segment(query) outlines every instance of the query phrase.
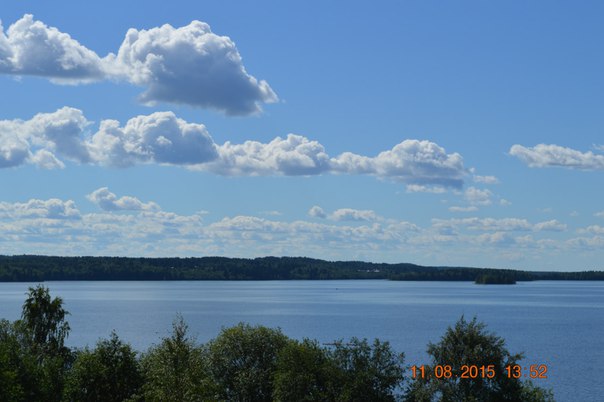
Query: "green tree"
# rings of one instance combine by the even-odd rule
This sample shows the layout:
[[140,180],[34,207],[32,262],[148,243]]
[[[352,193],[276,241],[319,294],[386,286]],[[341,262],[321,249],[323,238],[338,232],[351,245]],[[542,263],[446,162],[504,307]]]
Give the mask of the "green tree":
[[28,373],[33,370],[27,370],[27,362],[33,363],[33,359],[27,359],[28,356],[23,355],[23,349],[18,336],[12,323],[4,319],[0,321],[0,401],[12,402],[24,400],[25,394],[23,383],[27,383],[26,378]]
[[234,327],[223,329],[218,337],[211,341],[208,346],[209,367],[212,378],[219,390],[216,399],[232,401],[271,401],[273,392],[273,377],[276,367],[277,355],[290,340],[278,329],[272,329],[261,326],[252,326],[241,323]]
[[[486,331],[485,324],[477,322],[476,318],[468,322],[463,316],[453,327],[449,327],[439,343],[429,343],[427,351],[431,358],[431,365],[426,367],[426,378],[418,377],[407,389],[407,401],[418,402],[440,401],[447,402],[487,402],[522,401],[526,402],[548,401],[553,400],[550,393],[514,378],[510,378],[505,370],[506,366],[515,364],[522,358],[522,354],[511,354],[505,347],[504,339]],[[461,378],[462,366],[470,366],[483,367],[487,370],[484,376],[481,372],[474,378]],[[437,366],[451,366],[451,374],[438,378],[433,375],[433,369]]]
[[70,401],[105,402],[121,402],[135,395],[142,384],[142,379],[138,365],[136,354],[129,345],[122,342],[114,331],[109,339],[99,341],[94,350],[85,349],[79,352],[67,379],[65,389],[65,400]]
[[341,371],[342,377],[337,379],[341,385],[337,401],[395,401],[395,390],[402,385],[404,369],[403,367],[404,355],[395,353],[391,348],[388,342],[382,342],[376,338],[372,345],[365,339],[352,338],[348,343],[336,342],[329,352],[329,356]]
[[39,285],[34,288],[30,288],[22,309],[21,321],[29,336],[31,345],[41,358],[59,356],[65,355],[68,351],[64,346],[64,341],[68,336],[70,328],[68,323],[65,319],[69,313],[63,308],[63,300],[59,297],[52,299],[49,292],[48,288]]
[[18,372],[20,386],[24,393],[24,399],[28,401],[43,401],[47,402],[60,401],[64,383],[65,372],[71,364],[72,358],[69,348],[64,346],[64,342],[69,333],[69,325],[64,318],[68,313],[63,307],[62,298],[51,298],[49,290],[43,286],[39,285],[34,288],[30,287],[22,311],[21,319],[12,324],[12,335],[20,362]]
[[214,392],[206,368],[203,351],[188,335],[188,327],[180,315],[174,320],[172,335],[162,340],[160,344],[151,348],[142,358],[141,365],[144,377],[143,396],[145,401],[179,402],[200,401],[210,400]]
[[388,343],[377,340],[370,344],[364,339],[353,338],[348,342],[339,341],[333,343],[330,348],[320,347],[316,341],[306,340],[299,342],[293,341],[284,346],[279,354],[274,381],[274,400],[279,401],[376,401],[396,401],[396,393],[403,384],[403,355],[394,353]]
[[340,388],[340,381],[343,377],[343,373],[337,366],[334,360],[329,357],[326,349],[320,346],[317,341],[306,339],[302,342],[292,341],[287,343],[282,349],[278,356],[274,378],[274,384],[273,399],[278,402],[295,401],[305,402],[316,401],[327,401],[336,400]]

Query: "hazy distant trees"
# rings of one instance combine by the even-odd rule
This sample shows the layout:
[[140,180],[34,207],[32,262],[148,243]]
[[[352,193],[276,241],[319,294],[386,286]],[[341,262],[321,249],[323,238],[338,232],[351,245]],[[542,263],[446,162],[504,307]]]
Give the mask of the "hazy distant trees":
[[[403,354],[394,352],[387,342],[353,338],[322,345],[314,340],[292,340],[277,329],[241,324],[223,329],[217,337],[205,344],[199,344],[189,335],[187,325],[179,315],[174,322],[172,333],[140,356],[114,333],[107,339],[100,339],[94,349],[71,350],[63,344],[70,331],[61,298],[51,298],[47,288],[40,286],[30,289],[25,302],[21,319],[14,322],[0,319],[0,402],[70,401],[169,401],[329,401],[340,402],[373,401],[511,401],[548,402],[553,400],[551,393],[505,374],[506,367],[520,361],[521,354],[510,354],[505,347],[503,339],[485,331],[485,326],[474,319],[468,322],[463,317],[452,327],[447,330],[440,342],[427,346],[432,362],[425,366],[427,371],[446,366],[453,375],[436,378],[432,376],[410,380],[409,369],[405,373]],[[458,375],[465,365],[488,368],[488,376],[480,374],[470,379],[460,379]]]
[[504,277],[506,281],[552,280],[604,280],[604,271],[566,272],[543,272],[477,268],[451,267],[429,267],[406,263],[390,264],[355,261],[328,261],[299,257],[266,257],[251,259],[216,257],[184,258],[138,258],[116,257],[62,257],[25,255],[21,256],[0,256],[0,282],[8,282],[15,281],[28,282],[50,280],[148,280],[152,281],[171,280],[294,280],[353,279],[384,279],[414,281],[473,281],[485,275],[498,280]]

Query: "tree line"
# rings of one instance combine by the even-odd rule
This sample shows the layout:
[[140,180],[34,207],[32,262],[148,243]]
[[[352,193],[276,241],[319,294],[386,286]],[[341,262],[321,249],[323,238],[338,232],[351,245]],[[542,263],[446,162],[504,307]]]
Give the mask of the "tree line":
[[[199,344],[190,336],[187,325],[181,316],[174,320],[172,333],[142,354],[137,353],[114,332],[108,339],[100,339],[93,348],[73,349],[64,345],[70,330],[61,298],[51,298],[47,288],[39,286],[29,289],[19,321],[0,320],[0,400],[4,402],[139,401],[185,402],[192,401],[332,401],[336,402],[385,401],[553,401],[552,392],[505,374],[506,367],[517,364],[523,355],[509,353],[503,339],[489,332],[475,318],[468,322],[462,317],[454,326],[449,328],[438,343],[427,345],[431,362],[424,367],[427,372],[432,372],[434,367],[447,367],[448,376],[417,376],[413,380],[404,364],[404,354],[395,352],[387,342],[353,338],[324,345],[312,339],[296,340],[289,338],[278,329],[242,324],[223,329],[217,337],[204,344]],[[464,365],[487,367],[491,375],[462,379],[458,377]]]
[[250,259],[219,257],[167,258],[89,257],[70,257],[21,255],[19,256],[0,256],[0,282],[29,282],[75,280],[272,280],[318,280],[341,279],[383,279],[413,281],[474,281],[481,276],[504,277],[510,281],[551,280],[604,280],[604,271],[562,272],[544,272],[501,269],[454,267],[429,267],[406,263],[391,264],[354,261],[329,261],[300,257],[267,257]]

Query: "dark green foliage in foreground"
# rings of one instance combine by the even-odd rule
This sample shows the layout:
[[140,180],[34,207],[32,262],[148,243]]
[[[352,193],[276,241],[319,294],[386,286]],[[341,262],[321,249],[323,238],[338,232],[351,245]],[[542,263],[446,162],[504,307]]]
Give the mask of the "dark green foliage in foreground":
[[432,365],[452,365],[457,372],[463,364],[494,365],[496,374],[494,379],[477,378],[470,380],[428,378],[415,380],[405,387],[403,355],[393,351],[387,342],[354,338],[322,346],[315,340],[296,341],[289,338],[278,329],[242,324],[223,329],[217,337],[204,345],[199,345],[189,336],[187,326],[180,315],[174,322],[172,334],[139,356],[113,332],[109,339],[99,341],[94,349],[71,350],[63,345],[69,331],[61,298],[52,299],[46,288],[39,286],[30,290],[24,305],[22,319],[15,322],[0,320],[0,402],[91,401],[166,401],[170,402],[217,401],[329,401],[340,402],[373,401],[513,401],[548,402],[553,400],[551,393],[526,382],[508,378],[503,373],[505,365],[517,362],[522,355],[512,355],[505,349],[503,339],[486,332],[483,324],[462,318],[453,328],[449,328],[439,343],[428,345],[428,352],[432,358]]
[[64,393],[66,401],[111,402],[119,402],[135,396],[142,384],[142,379],[136,354],[128,344],[124,344],[114,332],[109,339],[99,341],[94,350],[85,349],[77,353],[77,358],[68,374]]
[[212,378],[217,385],[219,392],[216,399],[234,401],[272,401],[273,379],[276,368],[277,357],[289,340],[281,331],[264,327],[253,327],[246,324],[240,324],[231,328],[223,329],[220,335],[208,344],[209,356],[208,362]]
[[62,300],[58,298],[51,299],[48,289],[40,286],[30,289],[23,307],[22,318],[12,323],[5,320],[0,321],[0,401],[60,401],[66,373],[72,362],[72,352],[63,344],[69,333],[69,326],[65,319],[67,313],[62,306]]
[[[541,389],[507,376],[505,370],[506,366],[515,364],[522,358],[521,354],[511,354],[505,347],[505,340],[485,330],[485,325],[477,322],[476,318],[468,322],[462,317],[454,326],[449,328],[439,342],[435,344],[429,343],[427,352],[433,360],[426,371],[432,374],[434,366],[451,366],[453,375],[449,378],[436,378],[435,376],[419,377],[408,387],[407,400],[420,402],[437,401],[451,401],[502,402],[506,401],[545,402],[554,400],[550,393]],[[462,373],[462,366],[492,367],[495,375],[491,379],[479,374],[476,378],[460,378]]]
[[474,281],[481,275],[503,276],[518,281],[541,280],[604,280],[604,271],[568,272],[543,272],[461,267],[427,267],[407,263],[391,264],[354,261],[327,261],[316,259],[297,257],[267,257],[251,259],[216,257],[188,258],[136,258],[114,257],[57,257],[24,255],[22,256],[0,256],[0,282],[30,281],[77,280],[288,280],[363,279],[384,279],[414,281]]
[[178,316],[173,323],[173,331],[171,336],[163,339],[159,345],[151,347],[149,351],[142,356],[140,363],[144,377],[144,384],[142,390],[142,400],[164,402],[188,402],[204,400],[211,400],[215,392],[215,385],[209,380],[208,367],[204,353],[204,349],[196,344],[188,335],[188,328],[182,317]]

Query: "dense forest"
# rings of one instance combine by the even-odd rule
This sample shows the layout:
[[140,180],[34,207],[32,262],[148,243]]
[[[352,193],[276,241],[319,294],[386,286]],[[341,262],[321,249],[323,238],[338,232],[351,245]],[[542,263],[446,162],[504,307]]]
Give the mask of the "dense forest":
[[252,259],[218,257],[172,258],[83,257],[66,257],[22,255],[18,256],[0,256],[0,282],[30,282],[72,280],[269,280],[317,280],[340,279],[383,279],[413,281],[475,281],[480,277],[505,277],[509,281],[554,280],[604,280],[604,271],[562,272],[548,272],[456,267],[429,267],[406,263],[391,264],[354,261],[329,261],[300,257],[267,257]]
[[[449,327],[438,343],[428,343],[429,362],[411,367],[404,367],[404,354],[393,350],[388,342],[353,338],[323,344],[311,339],[298,340],[287,337],[281,330],[241,323],[231,328],[224,328],[217,337],[204,344],[199,344],[189,335],[187,325],[181,317],[175,318],[172,334],[141,354],[134,350],[113,331],[109,339],[100,339],[94,348],[75,349],[65,345],[70,329],[62,299],[51,297],[47,288],[39,286],[30,289],[22,309],[21,319],[14,321],[0,320],[0,402],[143,402],[147,401],[168,402],[238,401],[259,402],[283,401],[332,402],[456,401],[553,402],[552,392],[523,379],[519,371],[522,354],[512,354],[507,350],[503,339],[487,331],[484,325],[475,319],[467,321],[462,317],[454,326]],[[532,367],[530,378],[540,378]]]

